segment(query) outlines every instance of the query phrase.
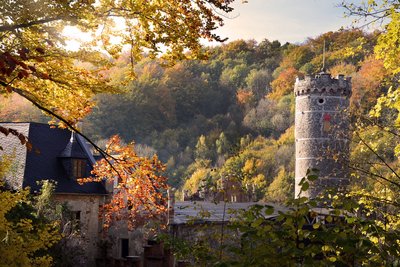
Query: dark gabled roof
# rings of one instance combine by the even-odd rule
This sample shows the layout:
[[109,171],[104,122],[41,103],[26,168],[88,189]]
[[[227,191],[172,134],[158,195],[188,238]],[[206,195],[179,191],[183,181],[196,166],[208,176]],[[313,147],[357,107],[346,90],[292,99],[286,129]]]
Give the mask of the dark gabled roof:
[[[23,187],[29,186],[33,192],[38,191],[41,187],[36,183],[41,180],[54,180],[57,184],[56,193],[92,194],[107,194],[103,183],[88,183],[81,185],[74,179],[70,177],[62,163],[63,158],[59,157],[64,153],[65,157],[68,152],[70,156],[79,155],[79,158],[87,159],[87,167],[86,174],[89,176],[94,163],[94,159],[82,138],[77,135],[73,145],[71,142],[71,131],[65,129],[53,128],[46,124],[36,123],[25,123],[29,128],[29,132],[28,137],[33,146],[32,150],[27,152],[26,156],[25,169],[23,180]],[[5,123],[1,125],[7,126]]]
[[78,141],[74,132],[72,132],[71,135],[70,139],[63,151],[60,153],[59,157],[62,158],[80,158],[84,159],[87,158],[87,155],[82,148],[82,146]]

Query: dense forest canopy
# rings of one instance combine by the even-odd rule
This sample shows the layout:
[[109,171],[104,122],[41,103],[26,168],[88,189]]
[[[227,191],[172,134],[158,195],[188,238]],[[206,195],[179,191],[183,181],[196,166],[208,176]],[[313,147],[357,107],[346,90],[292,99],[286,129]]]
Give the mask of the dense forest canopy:
[[[353,78],[352,110],[367,115],[379,96],[388,89],[390,77],[381,60],[375,58],[374,49],[379,32],[367,33],[360,30],[345,30],[336,32],[329,32],[315,38],[310,38],[302,44],[284,44],[266,39],[259,43],[253,40],[237,40],[215,47],[204,48],[210,56],[208,60],[194,60],[182,61],[171,67],[165,68],[162,59],[152,58],[149,54],[134,64],[136,79],[120,87],[121,94],[100,94],[94,99],[98,104],[82,123],[83,131],[100,144],[104,144],[106,139],[117,133],[127,142],[135,141],[139,154],[146,155],[157,154],[166,164],[170,185],[193,194],[200,192],[204,184],[217,186],[222,177],[238,180],[243,187],[253,184],[258,199],[283,201],[293,196],[294,170],[294,140],[293,136],[294,106],[293,86],[296,76],[317,74],[322,66],[324,43],[326,47],[325,66],[332,75],[344,74]],[[32,107],[14,97],[3,98],[0,104],[4,120],[16,120],[43,119],[31,111]],[[120,84],[131,65],[129,54],[124,54],[116,60],[112,69],[103,73],[116,84]],[[19,109],[19,118],[15,114],[15,109]],[[9,105],[11,100],[16,105]]]
[[[200,40],[223,41],[213,31],[223,24],[222,16],[234,9],[230,6],[233,0],[164,1],[92,0],[65,1],[61,0],[41,0],[31,1],[0,1],[0,95],[18,94],[33,103],[42,110],[60,121],[60,125],[72,127],[88,113],[94,105],[93,96],[99,93],[116,92],[117,88],[103,73],[114,66],[114,59],[118,58],[124,49],[129,49],[128,57],[131,64],[141,59],[145,50],[151,58],[161,54],[165,64],[170,64],[179,59],[202,58],[206,57],[200,44]],[[65,26],[72,26],[91,36],[92,40],[86,42],[76,51],[71,51],[65,46],[69,38],[62,34]],[[133,67],[123,76],[125,80],[129,80],[134,76]]]

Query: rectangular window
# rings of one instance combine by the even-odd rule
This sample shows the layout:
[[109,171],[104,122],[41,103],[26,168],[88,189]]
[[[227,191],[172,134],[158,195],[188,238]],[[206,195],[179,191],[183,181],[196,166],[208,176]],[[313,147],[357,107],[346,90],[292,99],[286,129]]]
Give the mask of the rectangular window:
[[81,178],[86,176],[86,160],[84,159],[73,159],[72,164],[72,173],[74,178]]
[[81,211],[72,211],[72,219],[71,217],[72,225],[72,229],[75,231],[80,231],[81,225]]
[[121,257],[124,258],[128,256],[129,256],[129,239],[121,239]]
[[74,217],[74,219],[78,221],[82,220],[81,219],[81,211],[75,211],[74,214],[75,219]]

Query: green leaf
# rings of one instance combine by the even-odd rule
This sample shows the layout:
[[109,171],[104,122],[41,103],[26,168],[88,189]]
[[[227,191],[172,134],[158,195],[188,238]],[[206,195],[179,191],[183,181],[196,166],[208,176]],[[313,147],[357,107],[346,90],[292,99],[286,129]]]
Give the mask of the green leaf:
[[333,256],[329,257],[328,256],[328,260],[332,262],[336,262],[337,260],[337,258]]
[[308,190],[309,186],[309,183],[308,182],[304,182],[301,187],[301,191],[305,191]]
[[308,176],[307,177],[309,181],[314,181],[318,179],[318,175],[310,175]]
[[259,226],[264,222],[264,218],[260,218],[256,219],[252,224],[252,228],[253,227],[257,228]]
[[327,252],[331,251],[331,247],[327,245],[323,245],[325,246],[322,246],[322,250],[323,252]]
[[274,207],[270,206],[266,206],[265,213],[267,215],[272,215],[274,211]]
[[309,203],[310,206],[313,207],[317,207],[318,204],[317,201],[313,200],[310,200]]
[[314,223],[313,225],[313,229],[317,229],[322,225],[319,223]]

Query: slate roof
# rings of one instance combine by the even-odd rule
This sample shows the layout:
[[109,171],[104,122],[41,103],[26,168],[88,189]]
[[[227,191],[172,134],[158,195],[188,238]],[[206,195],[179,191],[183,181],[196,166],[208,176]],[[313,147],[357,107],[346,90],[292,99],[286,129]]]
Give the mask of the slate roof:
[[[77,181],[69,176],[62,163],[62,155],[79,155],[79,157],[87,159],[86,174],[88,177],[95,161],[89,149],[81,136],[77,135],[72,145],[70,141],[72,132],[66,129],[52,128],[46,124],[30,122],[28,123],[0,123],[2,126],[12,128],[15,126],[19,131],[28,132],[28,137],[33,146],[33,150],[18,154],[20,158],[17,158],[18,161],[25,161],[25,163],[18,166],[25,166],[23,177],[22,186],[25,187],[29,186],[33,192],[38,191],[41,187],[36,183],[41,180],[52,180],[57,182],[56,193],[89,194],[107,194],[103,183],[87,183],[80,186]],[[26,149],[24,146],[20,145],[13,149]],[[10,134],[8,137],[0,136],[0,139],[13,138]],[[8,144],[2,140],[2,146],[5,147],[4,143]]]
[[220,202],[216,203],[207,201],[182,201],[180,202],[175,202],[174,207],[174,215],[172,224],[178,225],[182,224],[186,224],[190,222],[199,223],[217,223],[228,222],[231,218],[235,216],[231,211],[233,210],[248,209],[252,206],[257,205],[268,205],[274,207],[274,213],[264,217],[268,218],[272,218],[277,216],[279,211],[285,211],[289,208],[271,203],[253,202],[227,202],[225,208],[225,216],[224,213],[224,202]]
[[71,136],[69,141],[65,148],[61,153],[59,156],[61,158],[78,158],[85,159],[88,157],[87,156],[78,140],[77,141],[77,137],[75,133],[71,133]]

